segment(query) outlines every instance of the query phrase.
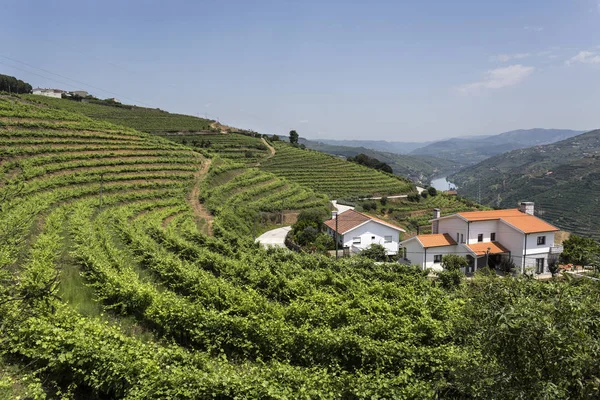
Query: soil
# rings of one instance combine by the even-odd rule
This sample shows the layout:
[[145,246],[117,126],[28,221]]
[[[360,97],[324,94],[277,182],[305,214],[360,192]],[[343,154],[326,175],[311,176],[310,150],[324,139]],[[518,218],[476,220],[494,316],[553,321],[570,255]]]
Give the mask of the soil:
[[200,186],[204,179],[205,179],[211,164],[211,159],[205,159],[203,163],[201,168],[194,174],[195,178],[195,183],[192,191],[189,196],[188,201],[192,207],[194,214],[197,218],[202,219],[206,221],[206,226],[207,232],[206,232],[210,237],[213,234],[212,229],[213,217],[199,200],[200,194]]

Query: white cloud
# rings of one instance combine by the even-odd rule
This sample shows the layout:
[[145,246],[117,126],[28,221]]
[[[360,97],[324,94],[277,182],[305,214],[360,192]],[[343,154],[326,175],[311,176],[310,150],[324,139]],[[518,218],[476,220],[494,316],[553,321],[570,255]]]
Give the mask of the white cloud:
[[600,54],[594,52],[586,51],[580,51],[577,55],[573,57],[566,61],[566,65],[571,65],[577,63],[592,64],[596,64],[600,63]]
[[477,92],[483,89],[497,89],[515,85],[522,81],[532,74],[535,68],[531,66],[524,66],[519,64],[509,66],[495,69],[487,72],[484,79],[480,81],[464,85],[458,88],[460,93],[467,94]]
[[307,119],[303,119],[299,121],[299,123],[304,124],[308,123],[309,121]]
[[540,26],[524,26],[524,29],[527,30],[531,31],[540,32],[544,30],[544,27]]
[[522,59],[530,57],[532,55],[529,53],[517,53],[515,54],[502,54],[491,57],[491,61],[507,62],[511,60],[518,59]]

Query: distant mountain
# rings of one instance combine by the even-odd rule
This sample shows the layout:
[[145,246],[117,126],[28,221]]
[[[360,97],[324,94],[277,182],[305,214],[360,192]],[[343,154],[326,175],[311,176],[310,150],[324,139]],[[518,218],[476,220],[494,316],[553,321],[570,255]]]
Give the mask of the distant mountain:
[[521,201],[534,201],[539,215],[561,228],[578,234],[600,238],[600,130],[594,130],[556,143],[517,150],[495,156],[452,175],[448,179],[457,184],[459,194],[476,200],[479,192],[481,198],[481,203],[501,207],[513,207]]
[[550,144],[562,140],[581,134],[583,131],[568,130],[562,129],[541,129],[520,130],[512,131],[490,136],[480,136],[456,138],[435,142],[413,150],[409,155],[419,156],[426,155],[471,165],[482,161],[490,157],[510,151],[540,145]]
[[451,173],[459,170],[463,165],[459,163],[427,156],[416,157],[373,150],[365,147],[335,146],[300,138],[299,143],[304,144],[307,148],[338,156],[347,157],[354,157],[360,154],[364,154],[371,158],[375,158],[391,166],[395,174],[403,176],[408,178],[415,183],[426,184],[433,178]]
[[312,141],[335,146],[362,147],[369,149],[399,154],[407,154],[414,150],[427,145],[433,142],[401,142],[377,140],[346,140],[324,139],[315,139],[310,141]]

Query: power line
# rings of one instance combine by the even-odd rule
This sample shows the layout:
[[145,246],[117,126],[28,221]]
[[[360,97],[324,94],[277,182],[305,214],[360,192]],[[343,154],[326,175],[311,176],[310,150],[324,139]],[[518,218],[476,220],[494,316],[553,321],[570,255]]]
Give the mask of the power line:
[[[73,79],[57,73],[38,67],[32,65],[22,61],[0,54],[0,57],[13,61],[31,68],[45,72],[76,83],[82,85],[90,87],[115,96],[142,104],[143,104],[149,107],[154,108],[150,105],[141,101],[121,95],[87,83]],[[66,84],[65,82],[61,84]],[[75,87],[70,85],[68,86]]]

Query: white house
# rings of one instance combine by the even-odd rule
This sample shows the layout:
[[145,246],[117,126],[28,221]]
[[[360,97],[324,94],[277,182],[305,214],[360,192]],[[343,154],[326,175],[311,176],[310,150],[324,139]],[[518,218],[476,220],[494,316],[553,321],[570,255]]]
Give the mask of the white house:
[[338,214],[334,212],[332,218],[324,222],[328,234],[335,238],[337,232],[338,243],[341,248],[348,247],[353,253],[357,253],[369,247],[373,244],[380,244],[385,248],[388,255],[395,255],[398,251],[400,239],[400,232],[405,232],[405,230],[381,220],[380,220],[351,209]]
[[458,254],[469,259],[470,263],[465,272],[470,273],[487,265],[494,267],[500,263],[503,257],[511,259],[522,273],[529,269],[539,273],[548,272],[548,259],[551,254],[555,254],[554,235],[559,229],[542,220],[534,215],[534,202],[523,202],[519,209],[464,212],[440,217],[440,209],[434,209],[434,218],[432,222],[432,234],[415,236],[400,243],[406,260],[423,268],[441,269],[441,257],[447,254]]
[[32,90],[32,94],[37,95],[47,96],[48,97],[61,98],[63,93],[65,93],[65,91],[58,89],[57,89],[36,88]]

